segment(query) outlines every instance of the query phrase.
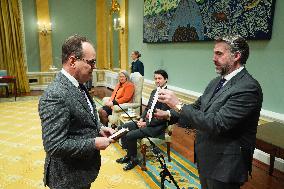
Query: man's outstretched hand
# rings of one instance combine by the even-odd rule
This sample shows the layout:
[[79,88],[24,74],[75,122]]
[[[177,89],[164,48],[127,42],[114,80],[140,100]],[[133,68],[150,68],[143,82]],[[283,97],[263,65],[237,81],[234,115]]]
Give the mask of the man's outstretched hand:
[[168,111],[165,111],[158,109],[157,108],[154,114],[154,117],[158,119],[164,120],[168,120],[169,119],[169,115]]
[[178,99],[174,93],[174,92],[167,89],[163,89],[161,90],[160,90],[158,98],[158,102],[159,101],[166,104],[171,108],[174,108],[178,103],[179,105],[179,101]]

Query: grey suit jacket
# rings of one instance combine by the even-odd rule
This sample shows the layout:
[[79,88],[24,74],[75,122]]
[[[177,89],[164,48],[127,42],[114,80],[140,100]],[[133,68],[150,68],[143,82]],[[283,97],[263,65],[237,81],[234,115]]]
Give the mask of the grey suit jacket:
[[55,79],[53,83],[49,86],[41,97],[39,103],[39,114],[41,119],[42,129],[42,136],[44,148],[46,155],[44,170],[44,183],[52,188],[67,188],[85,186],[94,181],[98,174],[101,163],[101,159],[99,150],[95,149],[94,138],[98,136],[100,128],[95,105],[91,99],[90,99],[93,105],[94,115],[91,112],[84,95],[60,72]]
[[262,90],[258,82],[248,73],[245,68],[235,76],[219,91],[213,97],[213,93],[221,77],[214,78],[209,84],[200,98],[193,104],[184,106],[179,116],[179,123],[185,127],[197,129],[195,145],[195,149],[199,173],[202,177],[214,179],[224,182],[245,182],[251,169],[252,158],[255,146],[256,135],[258,122],[263,99]]

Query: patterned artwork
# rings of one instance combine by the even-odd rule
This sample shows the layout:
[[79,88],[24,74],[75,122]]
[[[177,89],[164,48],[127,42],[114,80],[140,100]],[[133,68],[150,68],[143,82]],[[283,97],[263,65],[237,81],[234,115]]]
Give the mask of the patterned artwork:
[[229,34],[238,34],[248,39],[271,39],[275,0],[144,0],[144,15],[143,42],[149,43],[172,42],[183,42],[205,40],[211,40],[219,36]]

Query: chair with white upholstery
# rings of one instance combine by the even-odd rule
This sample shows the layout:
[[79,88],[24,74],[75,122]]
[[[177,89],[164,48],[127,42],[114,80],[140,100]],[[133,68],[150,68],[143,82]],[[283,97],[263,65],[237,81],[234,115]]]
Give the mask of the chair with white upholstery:
[[[138,116],[141,112],[142,100],[142,92],[144,79],[142,75],[138,72],[137,72],[130,74],[130,80],[134,85],[135,89],[133,99],[131,103],[124,103],[119,105],[126,111],[129,109],[127,108],[132,108]],[[109,122],[110,125],[114,125],[118,126],[119,124],[120,115],[124,112],[116,105],[114,105],[113,108],[112,115],[110,115],[108,116]],[[111,98],[109,97],[104,97],[103,100],[103,104],[109,100]]]
[[[165,133],[165,139],[155,138],[150,138],[152,137],[148,138],[156,144],[154,145],[160,145],[166,143],[167,149],[168,162],[171,162],[170,149],[172,139],[171,138],[172,132],[175,125],[169,125],[166,130]],[[141,138],[139,145],[140,145],[142,157],[142,161],[141,170],[145,171],[147,170],[146,163],[146,158],[147,148],[151,146],[151,145],[147,138],[143,138],[142,140]]]

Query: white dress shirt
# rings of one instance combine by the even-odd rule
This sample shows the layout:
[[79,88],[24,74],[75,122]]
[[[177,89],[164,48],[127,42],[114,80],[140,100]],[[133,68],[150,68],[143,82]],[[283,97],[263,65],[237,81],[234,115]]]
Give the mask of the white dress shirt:
[[225,78],[226,80],[223,85],[223,86],[232,78],[236,75],[242,70],[244,69],[244,66],[241,66],[241,67],[235,70],[229,74],[224,76],[224,80]]
[[[62,68],[61,73],[66,76],[75,87],[78,88],[79,91],[79,83],[75,78]],[[93,107],[88,97],[84,91],[84,93],[85,97],[87,101],[87,102],[92,114],[94,114],[93,111]]]

